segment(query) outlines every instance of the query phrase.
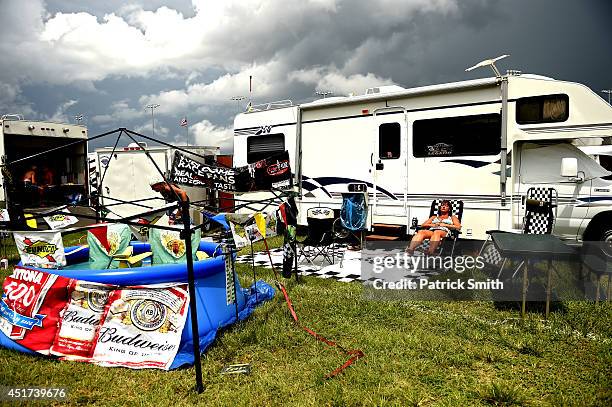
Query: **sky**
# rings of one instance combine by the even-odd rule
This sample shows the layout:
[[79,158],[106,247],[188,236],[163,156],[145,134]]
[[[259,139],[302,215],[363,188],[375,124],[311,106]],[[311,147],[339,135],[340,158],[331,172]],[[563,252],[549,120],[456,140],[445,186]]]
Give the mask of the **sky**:
[[[317,99],[316,91],[333,92],[334,96],[363,93],[369,87],[394,83],[405,88],[492,76],[488,68],[465,72],[466,68],[484,59],[511,54],[497,65],[500,70],[513,69],[583,83],[605,98],[601,90],[612,88],[612,1],[604,0],[241,0],[208,1],[202,0],[149,1],[139,0],[0,0],[0,114],[20,113],[27,119],[75,122],[75,116],[82,114],[91,136],[122,127],[150,136],[152,132],[151,110],[144,106],[159,103],[154,112],[156,137],[172,143],[186,144],[186,129],[179,126],[180,118],[187,117],[190,144],[221,146],[224,153],[232,153],[232,121],[251,98],[254,104],[287,99],[299,104]],[[90,144],[90,149],[113,143],[107,140]]]

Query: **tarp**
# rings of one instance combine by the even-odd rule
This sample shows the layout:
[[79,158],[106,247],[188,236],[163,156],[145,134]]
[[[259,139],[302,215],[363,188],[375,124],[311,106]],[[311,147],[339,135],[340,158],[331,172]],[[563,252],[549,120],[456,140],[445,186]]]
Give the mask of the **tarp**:
[[585,180],[607,176],[611,174],[578,148],[568,143],[564,143],[549,145],[541,145],[533,143],[526,143],[523,147],[521,155],[520,174],[522,182],[530,184],[543,183],[552,183],[567,182],[568,180],[560,175],[562,158],[577,158],[579,175],[583,174]]

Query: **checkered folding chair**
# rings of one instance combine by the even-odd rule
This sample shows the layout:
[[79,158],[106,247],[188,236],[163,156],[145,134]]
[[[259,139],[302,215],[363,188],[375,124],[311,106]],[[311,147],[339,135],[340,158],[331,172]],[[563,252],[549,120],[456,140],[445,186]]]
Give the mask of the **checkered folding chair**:
[[307,222],[308,226],[306,239],[297,240],[299,253],[298,262],[303,258],[314,267],[316,258],[321,258],[330,264],[334,264],[334,242],[333,235],[334,213],[333,209],[326,207],[315,207],[307,210]]
[[[553,188],[533,187],[528,189],[525,199],[525,212],[522,231],[523,234],[551,234],[554,226],[555,213],[553,213],[553,209],[557,207],[557,191]],[[491,233],[496,232],[498,233],[506,231],[494,230],[485,231],[489,236],[483,245],[479,254],[485,262],[492,266],[500,267],[497,278],[501,275],[507,259],[502,257],[490,240]],[[513,274],[515,274],[522,264],[521,262]]]
[[[451,202],[452,211],[451,215],[456,216],[460,223],[462,218],[464,202],[460,200],[449,200],[450,204]],[[450,232],[444,240],[450,239],[452,242],[450,257],[454,254],[455,245],[460,233],[462,233],[458,230],[450,230]],[[435,199],[431,204],[429,217],[434,216],[439,216],[441,212],[439,212],[441,203],[444,199]],[[416,249],[425,252],[429,249],[430,240],[426,240]],[[444,242],[438,246],[438,255],[442,254],[444,250]],[[416,230],[422,229],[420,226]]]

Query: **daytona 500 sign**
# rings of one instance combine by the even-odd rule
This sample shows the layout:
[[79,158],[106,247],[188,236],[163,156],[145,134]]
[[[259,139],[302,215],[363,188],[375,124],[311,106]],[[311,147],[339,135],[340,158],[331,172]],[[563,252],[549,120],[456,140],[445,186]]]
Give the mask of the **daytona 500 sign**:
[[56,355],[63,359],[80,360],[105,366],[120,366],[134,368],[156,368],[168,370],[178,350],[186,318],[189,298],[186,285],[119,287],[76,280],[28,268],[15,267],[13,274],[4,280],[0,304],[0,331],[10,339],[31,350],[46,355]]

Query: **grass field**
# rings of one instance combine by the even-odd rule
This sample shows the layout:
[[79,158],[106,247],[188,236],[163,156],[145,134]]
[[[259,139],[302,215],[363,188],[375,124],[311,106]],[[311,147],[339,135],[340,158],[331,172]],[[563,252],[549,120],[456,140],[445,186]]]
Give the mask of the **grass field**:
[[[204,394],[193,393],[194,369],[190,368],[170,372],[99,367],[92,365],[33,357],[0,348],[0,384],[12,386],[66,386],[69,390],[68,404],[125,405],[334,405],[477,406],[497,405],[612,406],[612,305],[581,302],[564,303],[563,311],[553,312],[548,322],[541,321],[542,314],[533,312],[522,322],[516,309],[499,310],[490,302],[432,302],[370,301],[363,298],[361,284],[302,277],[300,284],[291,279],[287,285],[297,313],[305,325],[350,349],[360,349],[367,355],[334,379],[324,380],[324,376],[343,363],[347,357],[312,338],[294,324],[280,293],[261,307],[248,319],[222,332],[203,357]],[[221,367],[235,363],[251,363],[250,375],[220,375]],[[237,265],[244,286],[250,285],[252,273],[248,266]],[[270,282],[273,278],[271,271],[257,269],[258,276]]]

